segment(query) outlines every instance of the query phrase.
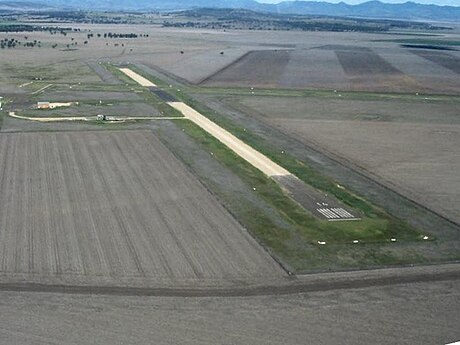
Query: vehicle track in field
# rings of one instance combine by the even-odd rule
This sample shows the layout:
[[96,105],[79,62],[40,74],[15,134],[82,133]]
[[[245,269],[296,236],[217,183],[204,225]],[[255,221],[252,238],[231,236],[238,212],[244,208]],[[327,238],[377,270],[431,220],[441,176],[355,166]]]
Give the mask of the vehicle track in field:
[[243,297],[298,294],[321,291],[356,289],[380,286],[387,286],[403,284],[443,281],[460,281],[460,263],[453,264],[396,268],[366,271],[327,273],[307,275],[295,277],[283,284],[276,285],[248,286],[225,288],[210,288],[182,287],[178,288],[160,287],[107,286],[63,285],[55,284],[21,283],[0,283],[0,291],[76,294],[91,295],[136,296],[175,297]]

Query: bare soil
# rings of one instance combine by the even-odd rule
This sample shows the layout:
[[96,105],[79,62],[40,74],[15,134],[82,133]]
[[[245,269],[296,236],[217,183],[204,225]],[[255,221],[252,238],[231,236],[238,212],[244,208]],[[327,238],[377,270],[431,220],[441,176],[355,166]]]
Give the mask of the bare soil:
[[289,51],[279,50],[261,51],[252,51],[228,66],[216,74],[209,77],[205,80],[204,85],[212,86],[225,85],[267,85],[276,86],[285,68],[289,61]]
[[232,217],[172,155],[155,137],[150,131],[107,131],[101,132],[34,133],[0,134],[0,159],[3,170],[1,181],[0,238],[1,280],[91,285],[170,286],[214,286],[231,285],[236,281],[254,282],[280,278],[283,274],[281,268],[272,259]]
[[414,54],[422,57],[441,66],[450,70],[460,75],[460,60],[459,58],[448,53],[438,51],[422,50],[409,50]]
[[399,75],[402,73],[377,54],[371,50],[360,47],[352,47],[354,48],[342,49],[335,49],[335,52],[338,57],[340,63],[346,74],[350,76],[358,76],[389,75]]

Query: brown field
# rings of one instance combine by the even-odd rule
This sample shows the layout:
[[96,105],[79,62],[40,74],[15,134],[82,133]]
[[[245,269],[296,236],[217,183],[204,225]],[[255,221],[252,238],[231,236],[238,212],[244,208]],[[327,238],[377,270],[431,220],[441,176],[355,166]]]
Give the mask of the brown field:
[[460,202],[460,181],[458,173],[460,169],[460,160],[456,149],[460,143],[460,120],[458,116],[458,103],[419,101],[389,100],[385,101],[369,100],[352,100],[333,98],[265,97],[225,98],[225,103],[247,113],[252,114],[300,140],[310,145],[317,147],[338,159],[355,166],[396,190],[423,204],[456,222],[460,222],[460,214],[457,207]]
[[[118,83],[95,63],[99,59],[117,62],[130,62],[164,70],[182,80],[197,84],[205,80],[205,85],[258,86],[294,88],[321,88],[350,90],[449,93],[458,93],[460,89],[458,78],[448,74],[439,61],[449,60],[448,64],[455,66],[458,62],[458,52],[449,52],[451,58],[445,55],[435,57],[436,63],[420,55],[433,53],[418,49],[418,55],[390,40],[404,38],[403,35],[384,35],[359,33],[297,32],[279,32],[191,30],[169,29],[145,25],[120,25],[115,27],[108,25],[74,24],[83,30],[91,30],[94,34],[108,32],[125,32],[148,33],[149,37],[128,40],[95,38],[90,39],[87,45],[80,44],[86,37],[85,31],[64,37],[37,32],[29,34],[30,38],[42,41],[42,48],[33,50],[22,48],[0,50],[0,91],[9,84],[19,85],[41,76],[47,81],[56,83],[73,82],[104,82],[109,84]],[[70,41],[71,37],[80,43],[74,51],[50,48],[52,43],[58,43],[61,48]],[[23,34],[0,35],[0,37],[23,39]],[[458,31],[449,33],[451,41],[457,39]],[[360,70],[359,78],[348,73]],[[334,51],[338,51],[339,59]]]
[[460,74],[460,60],[459,58],[448,53],[438,51],[422,50],[409,50],[414,54],[437,64],[458,74]]
[[267,50],[269,51],[262,50],[260,51],[252,51],[242,57],[216,74],[211,76],[205,80],[205,85],[259,85],[274,86],[278,85],[279,80],[285,68],[289,61],[289,51]]
[[369,48],[356,46],[357,47],[341,46],[332,46],[330,47],[322,47],[325,49],[333,49],[338,58],[341,65],[346,74],[351,77],[360,76],[364,76],[369,77],[375,75],[399,75],[402,73],[381,57],[370,49]]
[[[426,92],[449,92],[458,88],[458,81],[454,81],[451,76],[441,79],[442,74],[437,73],[436,69],[428,76],[423,61],[417,73],[413,69],[406,74],[399,69],[400,59],[391,55],[388,59],[375,50],[360,46],[325,45],[317,48],[280,51],[276,50],[251,52],[214,74],[204,79],[203,85],[210,86],[229,86],[303,88],[323,88],[349,90],[362,90],[392,92],[411,92],[415,91]],[[451,69],[455,67],[459,60],[446,54],[442,56],[436,56],[435,62]],[[412,55],[407,51],[401,48],[394,53],[402,55]],[[382,49],[382,53],[389,54],[386,50]],[[428,78],[430,84],[423,83]]]
[[30,282],[89,284],[172,286],[232,284],[234,280],[252,282],[281,278],[282,270],[232,217],[172,155],[155,137],[150,131],[105,132],[36,133],[0,134],[0,159],[2,168],[0,187],[0,236],[1,280],[10,282],[26,278]]

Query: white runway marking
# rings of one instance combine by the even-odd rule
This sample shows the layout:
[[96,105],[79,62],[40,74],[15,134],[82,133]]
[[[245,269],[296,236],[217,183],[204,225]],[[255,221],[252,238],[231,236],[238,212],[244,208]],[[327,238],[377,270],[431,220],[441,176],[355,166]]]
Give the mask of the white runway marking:
[[25,86],[29,85],[33,83],[33,81],[32,81],[30,82],[29,82],[19,85],[19,88],[21,88]]
[[332,208],[332,212],[333,211],[338,214],[343,218],[351,218],[354,216],[342,208]]
[[329,220],[355,220],[359,219],[354,216],[343,208],[320,208],[316,210]]
[[32,95],[33,95],[45,90],[46,89],[52,86],[54,84],[49,84],[32,93]]

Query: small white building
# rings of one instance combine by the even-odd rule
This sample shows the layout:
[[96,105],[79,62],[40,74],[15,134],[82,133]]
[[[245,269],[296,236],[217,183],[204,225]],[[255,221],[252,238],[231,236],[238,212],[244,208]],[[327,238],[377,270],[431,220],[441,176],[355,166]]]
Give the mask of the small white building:
[[60,107],[69,107],[75,104],[76,105],[78,105],[78,102],[64,102],[66,103],[60,102],[53,102],[55,103],[47,102],[37,102],[37,108],[40,109],[54,109]]
[[50,107],[50,102],[37,102],[37,108],[40,109],[49,109]]

